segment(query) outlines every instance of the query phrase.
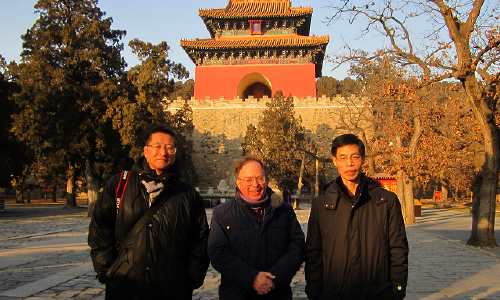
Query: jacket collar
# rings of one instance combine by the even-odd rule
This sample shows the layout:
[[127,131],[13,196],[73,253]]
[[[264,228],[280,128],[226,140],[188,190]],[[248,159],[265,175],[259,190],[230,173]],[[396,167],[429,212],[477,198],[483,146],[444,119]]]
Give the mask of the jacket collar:
[[[268,206],[264,209],[266,210],[265,217],[262,223],[264,225],[271,219],[274,214],[275,210],[284,203],[283,198],[275,194],[269,186],[266,191],[266,192],[270,200]],[[253,219],[253,214],[248,206],[244,202],[241,198],[239,189],[236,186],[235,195],[236,204],[243,209],[244,212]]]
[[[360,187],[364,190],[362,192],[367,191],[371,199],[375,200],[376,205],[379,205],[387,200],[382,194],[381,183],[371,178],[364,175],[361,176],[365,176],[365,180],[364,184]],[[336,181],[341,177],[339,176],[335,181],[331,182],[329,187],[326,190],[326,195],[328,195],[325,200],[325,208],[332,209],[336,210],[341,199],[341,192],[338,185]]]
[[132,170],[148,181],[163,182],[164,184],[174,182],[180,179],[181,173],[181,169],[177,161],[172,164],[169,168],[167,172],[161,175],[157,175],[155,171],[151,169],[144,156],[140,156],[135,163],[132,168]]

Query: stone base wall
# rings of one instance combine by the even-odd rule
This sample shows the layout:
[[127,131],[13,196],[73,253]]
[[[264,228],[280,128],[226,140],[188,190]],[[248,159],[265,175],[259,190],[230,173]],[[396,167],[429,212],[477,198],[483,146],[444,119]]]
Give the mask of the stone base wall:
[[[202,193],[206,192],[211,186],[216,192],[219,181],[224,179],[230,183],[235,179],[231,178],[233,162],[242,156],[241,144],[244,138],[248,124],[257,125],[267,104],[271,99],[266,97],[262,99],[227,99],[185,100],[179,99],[171,101],[168,106],[167,110],[177,110],[187,101],[193,111],[193,121],[195,128],[192,138],[194,146],[193,161],[200,180],[198,185]],[[317,98],[306,98],[302,99],[294,98],[296,117],[300,117],[308,135],[317,145],[321,152],[321,156],[327,158],[331,157],[330,150],[331,142],[334,137],[346,132],[345,122],[339,123],[339,115],[343,112],[348,113],[345,107],[345,99],[339,96],[331,99],[327,97]],[[334,167],[332,163],[328,168],[332,171],[328,175],[332,180],[335,175]]]

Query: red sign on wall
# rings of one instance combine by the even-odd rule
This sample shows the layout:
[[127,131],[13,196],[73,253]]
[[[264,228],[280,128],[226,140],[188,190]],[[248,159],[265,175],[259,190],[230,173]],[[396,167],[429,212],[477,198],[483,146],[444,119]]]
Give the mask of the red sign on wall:
[[383,188],[389,191],[393,192],[397,194],[397,180],[395,176],[392,176],[388,174],[382,173],[378,173],[373,176],[373,179],[379,181],[382,185]]

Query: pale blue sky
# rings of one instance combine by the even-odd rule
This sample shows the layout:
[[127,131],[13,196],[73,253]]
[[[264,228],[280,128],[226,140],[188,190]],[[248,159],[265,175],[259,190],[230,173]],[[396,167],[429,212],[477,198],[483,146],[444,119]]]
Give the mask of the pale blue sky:
[[[199,8],[224,8],[229,0],[146,0],[142,1],[132,0],[99,0],[98,6],[109,16],[113,18],[112,28],[126,30],[127,34],[123,41],[125,48],[122,54],[130,67],[139,63],[128,47],[128,41],[135,38],[155,44],[165,40],[171,48],[169,56],[174,62],[183,64],[190,72],[190,78],[194,78],[195,65],[180,46],[180,39],[209,38],[209,34],[202,20],[198,15]],[[34,6],[38,0],[0,0],[0,54],[8,61],[14,60],[19,62],[22,49],[22,41],[20,36],[30,29],[38,17],[34,12]],[[330,35],[330,42],[327,48],[327,54],[334,55],[343,45],[343,37],[351,42],[351,46],[367,48],[373,42],[361,41],[353,41],[359,31],[359,25],[351,25],[347,23],[339,23],[327,26],[324,20],[334,11],[326,7],[330,0],[292,0],[292,7],[313,6],[313,15],[310,35]],[[323,75],[342,79],[347,76],[348,65],[332,72],[332,65],[325,62],[323,69]]]

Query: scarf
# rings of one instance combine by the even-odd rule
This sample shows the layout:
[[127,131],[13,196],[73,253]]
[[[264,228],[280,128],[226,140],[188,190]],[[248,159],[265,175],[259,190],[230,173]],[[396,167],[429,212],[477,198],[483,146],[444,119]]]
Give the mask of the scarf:
[[173,183],[180,178],[181,173],[181,169],[178,163],[174,161],[174,164],[169,167],[168,171],[161,175],[157,175],[155,171],[151,169],[144,156],[142,156],[137,160],[131,170],[141,175],[141,178],[148,182],[154,181],[157,182],[162,182],[166,185]]
[[256,217],[259,224],[262,224],[262,222],[265,217],[266,209],[269,203],[269,198],[266,192],[265,198],[256,201],[245,197],[240,192],[239,195],[245,205],[247,205],[254,213]]
[[152,181],[148,182],[144,180],[141,181],[145,187],[149,196],[149,202],[148,204],[150,208],[152,204],[155,200],[161,193],[164,189],[165,187],[162,182],[158,182]]

